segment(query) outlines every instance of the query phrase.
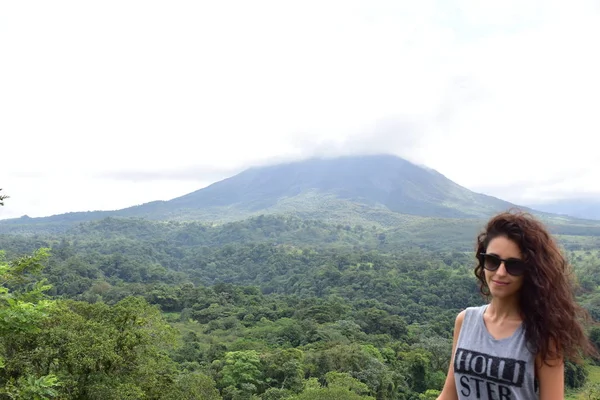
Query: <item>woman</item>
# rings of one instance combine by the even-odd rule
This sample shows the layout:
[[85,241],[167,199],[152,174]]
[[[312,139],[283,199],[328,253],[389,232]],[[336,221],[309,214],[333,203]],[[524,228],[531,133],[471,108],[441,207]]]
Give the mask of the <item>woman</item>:
[[581,354],[594,354],[594,348],[587,338],[579,319],[587,314],[575,303],[568,275],[568,265],[556,243],[543,225],[527,213],[518,212],[514,213],[506,212],[492,218],[477,239],[477,264],[475,274],[479,281],[481,292],[490,300],[489,304],[465,309],[456,317],[451,363],[442,393],[437,399],[495,399],[499,400],[532,399],[551,400],[564,398],[564,359],[578,361]]

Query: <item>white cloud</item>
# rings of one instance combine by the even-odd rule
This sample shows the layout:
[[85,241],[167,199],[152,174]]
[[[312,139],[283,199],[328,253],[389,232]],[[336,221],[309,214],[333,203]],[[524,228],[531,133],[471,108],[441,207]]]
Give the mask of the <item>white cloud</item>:
[[[598,140],[595,135],[600,129],[600,119],[595,111],[600,107],[600,60],[592,51],[600,34],[600,13],[587,9],[578,9],[572,3],[567,10],[560,7],[546,9],[544,23],[517,32],[498,34],[475,40],[461,47],[457,58],[462,61],[457,69],[467,74],[481,86],[482,93],[478,100],[463,105],[446,125],[441,127],[443,133],[436,150],[428,149],[426,159],[453,179],[471,188],[486,188],[487,192],[516,202],[549,197],[557,198],[577,196],[583,193],[600,195],[600,159],[597,152]],[[526,191],[503,190],[521,181],[530,182]],[[553,184],[551,189],[540,181],[562,177],[560,184]]]
[[[1,187],[12,196],[0,218],[25,214],[35,216],[77,210],[118,208],[156,199],[168,199],[207,185],[215,176],[200,173],[208,165],[212,171],[237,170],[250,164],[326,152],[391,151],[429,165],[459,183],[515,201],[538,196],[564,196],[585,191],[600,193],[600,160],[595,151],[595,134],[599,131],[600,60],[594,52],[600,32],[600,9],[592,2],[515,1],[482,3],[473,0],[401,2],[393,1],[308,1],[293,3],[277,1],[173,2],[105,1],[98,3],[67,1],[4,4],[0,19],[0,51],[8,61],[0,64]],[[539,186],[508,193],[503,190],[513,182],[542,182],[558,175],[566,177],[559,186]],[[159,179],[119,180],[131,173]]]

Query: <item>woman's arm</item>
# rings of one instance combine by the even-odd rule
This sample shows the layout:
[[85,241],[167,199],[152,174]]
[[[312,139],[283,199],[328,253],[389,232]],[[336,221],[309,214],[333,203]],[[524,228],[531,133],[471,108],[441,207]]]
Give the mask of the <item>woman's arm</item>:
[[549,364],[544,363],[539,355],[536,359],[536,374],[539,384],[539,400],[564,400],[564,364],[563,359],[552,360],[547,363]]
[[453,337],[453,343],[452,347],[451,360],[449,365],[448,372],[443,389],[440,395],[436,400],[458,400],[457,390],[456,388],[454,376],[454,354],[456,350],[456,346],[461,327],[464,320],[465,311],[463,309],[457,316],[455,322]]

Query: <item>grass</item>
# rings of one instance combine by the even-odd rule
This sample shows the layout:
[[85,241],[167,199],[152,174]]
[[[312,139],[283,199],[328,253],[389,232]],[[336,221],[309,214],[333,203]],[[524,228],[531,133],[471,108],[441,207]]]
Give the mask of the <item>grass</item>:
[[[596,384],[600,384],[600,366],[589,365],[588,368],[589,373],[587,381],[588,385]],[[569,392],[565,394],[565,400],[582,400],[587,399],[586,394],[586,387],[579,389],[581,390]]]

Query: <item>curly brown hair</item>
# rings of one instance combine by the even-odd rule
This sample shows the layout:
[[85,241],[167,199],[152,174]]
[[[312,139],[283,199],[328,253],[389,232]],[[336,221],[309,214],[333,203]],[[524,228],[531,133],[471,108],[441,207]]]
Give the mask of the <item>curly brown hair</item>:
[[[561,252],[557,243],[544,225],[529,213],[518,210],[510,210],[499,214],[490,219],[482,232],[477,237],[476,255],[485,252],[491,240],[496,237],[503,236],[515,242],[519,247],[528,267],[520,293],[519,300],[527,342],[531,351],[539,355],[546,364],[551,360],[563,358],[579,363],[585,355],[596,355],[596,350],[589,340],[584,329],[584,322],[590,320],[588,313],[575,302],[571,277],[571,267]],[[477,256],[478,262],[474,272],[479,281],[481,293],[489,300],[490,292],[485,279],[484,270],[481,260]]]

